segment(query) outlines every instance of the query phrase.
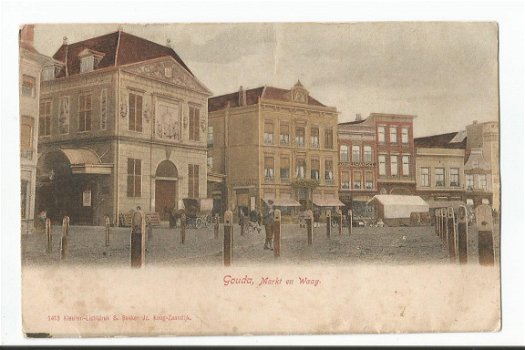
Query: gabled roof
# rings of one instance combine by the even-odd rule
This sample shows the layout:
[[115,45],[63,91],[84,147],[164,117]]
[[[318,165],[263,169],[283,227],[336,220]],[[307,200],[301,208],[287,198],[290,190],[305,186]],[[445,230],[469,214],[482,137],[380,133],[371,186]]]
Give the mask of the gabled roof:
[[[246,105],[252,105],[257,104],[260,98],[263,99],[275,100],[291,102],[291,89],[284,89],[268,86],[264,86],[245,90],[246,96]],[[229,102],[231,108],[240,106],[241,99],[240,98],[241,91],[213,97],[208,100],[208,112],[224,109]],[[327,107],[311,96],[308,96],[308,100],[307,104],[316,106]]]
[[[85,50],[88,50],[103,54],[103,56],[96,68],[97,69],[115,66],[120,66],[144,61],[156,58],[168,56],[172,57],[186,70],[193,76],[191,71],[173,49],[133,35],[122,31],[119,31],[89,39],[71,44],[63,44],[54,55],[53,58],[66,64],[68,75],[80,74],[80,61],[79,54]],[[66,71],[62,70],[57,77],[64,77]]]
[[415,147],[434,148],[464,149],[466,148],[466,137],[463,138],[461,142],[456,142],[459,132],[453,132],[451,133],[441,134],[424,137],[415,138],[414,143]]

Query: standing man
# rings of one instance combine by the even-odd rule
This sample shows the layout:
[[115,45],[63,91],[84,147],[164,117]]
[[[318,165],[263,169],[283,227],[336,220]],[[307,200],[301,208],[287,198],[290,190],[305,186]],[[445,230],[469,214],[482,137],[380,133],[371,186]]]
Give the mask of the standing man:
[[274,216],[273,201],[269,199],[268,204],[268,211],[264,218],[265,233],[266,237],[265,240],[264,249],[268,249],[273,250],[272,243],[273,245],[273,228]]
[[140,206],[137,206],[136,210],[133,212],[131,226],[132,226],[131,241],[131,267],[141,267],[141,252],[142,236],[141,238],[142,232],[141,233],[142,225],[142,221],[143,213]]

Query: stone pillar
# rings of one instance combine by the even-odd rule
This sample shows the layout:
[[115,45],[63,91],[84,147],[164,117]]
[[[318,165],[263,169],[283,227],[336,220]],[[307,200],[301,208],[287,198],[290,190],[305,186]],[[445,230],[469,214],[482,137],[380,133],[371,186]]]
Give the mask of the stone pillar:
[[337,211],[338,219],[338,223],[339,223],[338,227],[339,235],[342,236],[343,228],[343,215],[341,210],[339,208]]
[[480,205],[475,209],[476,217],[476,222],[478,234],[478,248],[479,264],[485,266],[493,266],[495,261],[494,242],[493,223],[492,210],[489,205]]
[[327,210],[326,215],[326,232],[327,238],[331,238],[331,233],[332,229],[331,224],[331,218],[332,220],[331,211],[329,210]]
[[281,211],[277,208],[274,212],[273,235],[274,233],[274,257],[278,258],[279,257],[281,256]]
[[353,214],[351,209],[349,210],[348,211],[348,234],[350,235],[352,234],[353,224]]
[[224,233],[224,243],[223,247],[224,257],[224,266],[231,266],[233,258],[233,212],[229,210],[224,213],[224,223],[223,227]]
[[219,237],[219,230],[220,226],[219,219],[219,215],[217,214],[215,214],[214,221],[214,239],[218,239]]
[[457,234],[458,248],[459,264],[466,264],[468,261],[468,214],[467,210],[465,206],[460,206],[458,210],[457,221]]
[[66,215],[63,219],[62,227],[61,248],[61,254],[60,256],[61,260],[66,258],[67,254],[68,243],[68,239],[70,218]]
[[454,262],[456,261],[456,226],[454,209],[452,207],[448,207],[450,208],[447,208],[447,216],[448,222],[447,229],[448,235],[447,240],[448,238],[448,244],[449,256],[451,261]]
[[186,219],[187,221],[186,215],[187,214],[183,213],[181,215],[180,221],[181,219],[181,244],[185,244],[186,232]]
[[48,218],[46,218],[45,223],[45,230],[47,241],[46,253],[51,253],[52,251],[52,233],[51,220]]
[[109,246],[110,236],[110,220],[109,216],[105,216],[105,245],[106,247]]
[[307,243],[310,247],[313,243],[313,214],[312,210],[308,209],[306,215],[306,221],[307,239]]

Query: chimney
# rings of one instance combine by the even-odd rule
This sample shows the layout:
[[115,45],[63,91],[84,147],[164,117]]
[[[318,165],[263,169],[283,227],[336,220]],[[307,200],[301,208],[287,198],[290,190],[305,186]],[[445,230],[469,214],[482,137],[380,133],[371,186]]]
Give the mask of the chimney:
[[171,40],[168,38],[166,41],[166,47],[171,48]]
[[246,104],[246,91],[241,84],[239,91],[239,106],[245,106]]
[[474,125],[478,123],[478,121],[477,120],[473,120],[473,123]]
[[63,45],[68,45],[68,38],[69,37],[65,36],[63,38]]
[[361,114],[360,113],[356,114],[355,122],[356,121],[361,121],[362,119]]
[[23,43],[30,46],[33,46],[34,40],[34,25],[24,25],[21,30],[20,40]]

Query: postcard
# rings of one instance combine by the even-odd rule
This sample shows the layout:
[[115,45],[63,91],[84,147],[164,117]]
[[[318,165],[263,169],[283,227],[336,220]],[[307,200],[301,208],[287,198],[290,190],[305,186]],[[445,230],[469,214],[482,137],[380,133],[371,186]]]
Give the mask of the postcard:
[[500,237],[501,202],[499,145],[498,24],[489,22],[349,22],[345,23],[25,24],[19,29],[20,173],[23,332],[26,337],[72,338],[77,337],[418,333],[447,332],[498,332],[501,326]]

